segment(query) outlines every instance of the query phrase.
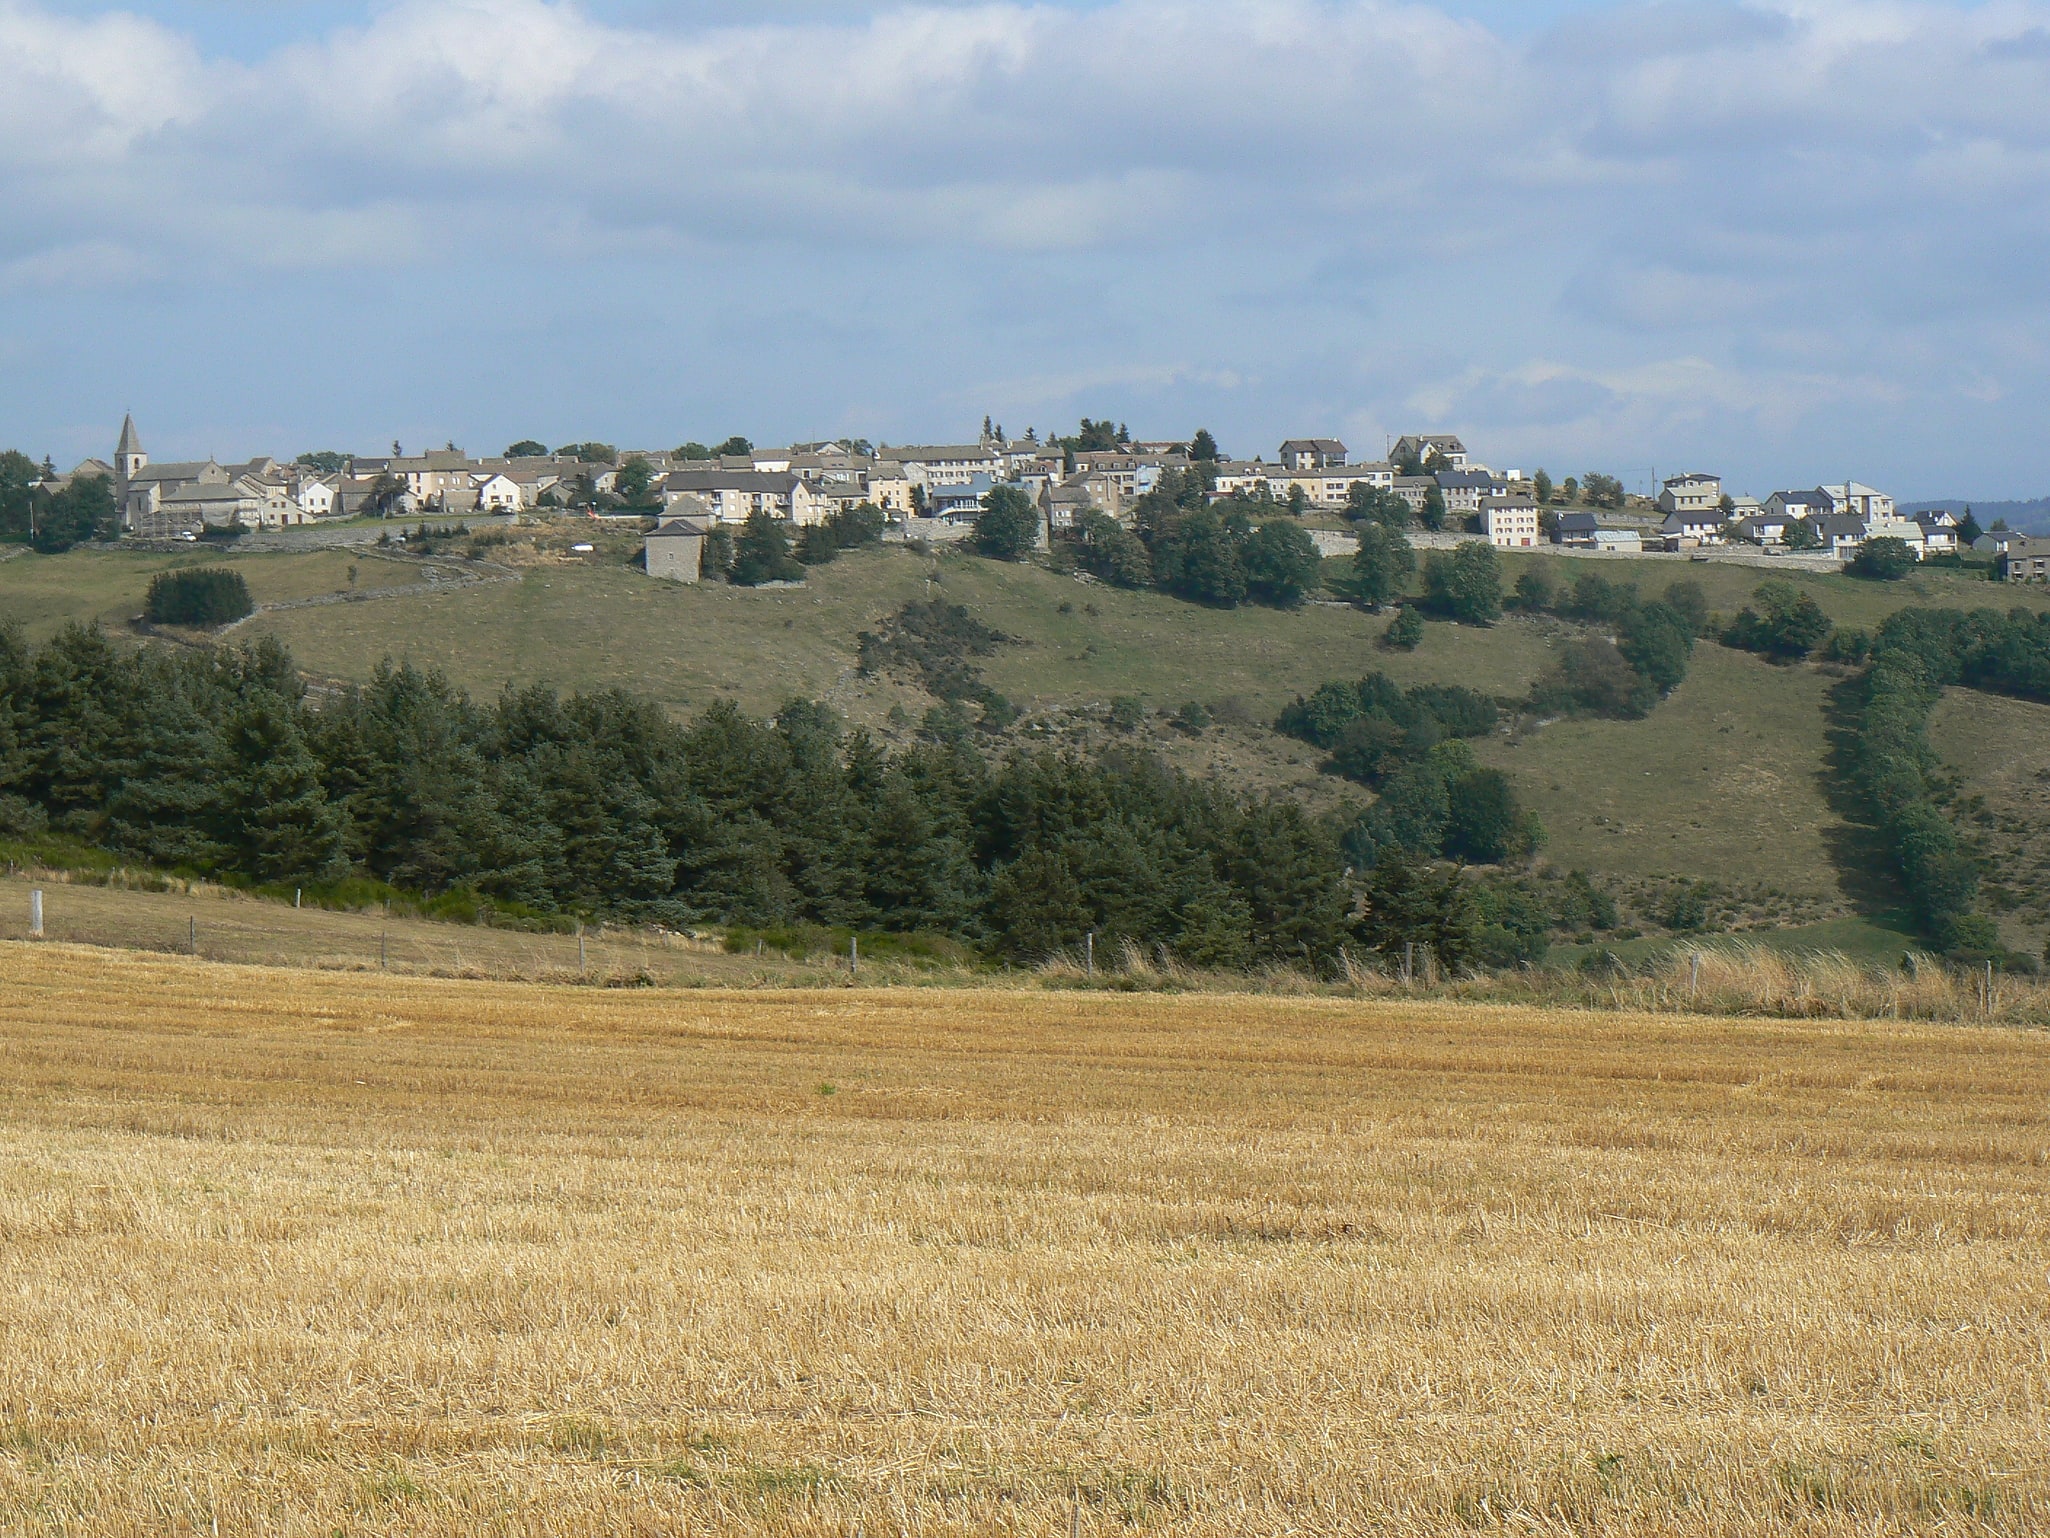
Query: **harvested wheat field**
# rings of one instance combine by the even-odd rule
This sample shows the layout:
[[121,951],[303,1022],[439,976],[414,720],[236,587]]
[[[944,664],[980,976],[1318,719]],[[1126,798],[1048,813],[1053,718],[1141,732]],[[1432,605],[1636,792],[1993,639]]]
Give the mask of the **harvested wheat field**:
[[2027,1533],[2050,1523],[2050,1040],[2021,1031],[1863,1023],[1755,1022],[1392,1002],[957,991],[629,992],[244,968],[65,947],[0,944],[0,1530],[68,1534],[1170,1533]]

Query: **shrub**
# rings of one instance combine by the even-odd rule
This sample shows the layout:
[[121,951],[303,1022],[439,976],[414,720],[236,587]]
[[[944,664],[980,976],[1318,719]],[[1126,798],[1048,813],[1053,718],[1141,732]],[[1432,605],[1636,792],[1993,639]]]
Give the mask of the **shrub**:
[[1479,541],[1464,541],[1449,553],[1432,553],[1424,567],[1425,605],[1462,623],[1484,626],[1492,625],[1502,614],[1502,602],[1499,559],[1492,545]]
[[149,585],[145,608],[146,617],[154,623],[213,628],[248,616],[255,610],[244,577],[238,572],[220,568],[198,567],[158,574]]
[[728,578],[735,585],[754,586],[777,581],[801,581],[804,575],[804,567],[791,556],[787,527],[764,512],[756,511],[750,515],[737,542]]
[[1425,624],[1420,610],[1413,606],[1406,606],[1398,613],[1381,638],[1382,644],[1390,649],[1412,651],[1418,647],[1425,633]]
[[1812,597],[1782,579],[1762,583],[1753,596],[1759,608],[1745,607],[1722,636],[1725,646],[1760,653],[1781,661],[1797,661],[1811,654],[1828,636],[1832,624]]
[[1400,594],[1416,568],[1414,552],[1400,526],[1376,522],[1365,522],[1359,527],[1356,552],[1346,575],[1333,585],[1353,602],[1377,610]]
[[1918,564],[1914,552],[1904,540],[1890,536],[1882,536],[1865,541],[1845,569],[1847,574],[1872,580],[1897,581],[1908,575]]
[[1648,714],[1659,697],[1656,686],[1639,672],[1613,642],[1601,636],[1584,636],[1568,641],[1553,664],[1533,688],[1532,703],[1539,711],[1588,714],[1617,719],[1638,719]]
[[798,560],[805,566],[815,566],[831,563],[837,556],[842,547],[835,533],[829,526],[822,524],[806,527],[800,534],[797,553]]
[[1294,608],[1319,581],[1322,558],[1312,537],[1295,523],[1277,520],[1262,524],[1245,540],[1242,556],[1249,596],[1261,603],[1280,608]]
[[979,553],[995,559],[1014,561],[1021,559],[1039,544],[1042,516],[1024,491],[1009,486],[997,486],[984,497],[984,509],[977,521],[973,544]]
[[1513,601],[1516,607],[1528,613],[1540,613],[1552,609],[1557,597],[1557,588],[1551,573],[1543,566],[1532,566],[1520,573],[1514,586]]
[[887,517],[881,508],[872,503],[864,502],[850,508],[837,509],[828,516],[826,523],[839,549],[854,549],[879,541],[887,523]]
[[1115,586],[1131,589],[1143,587],[1152,580],[1152,566],[1145,546],[1132,532],[1106,513],[1092,509],[1080,515],[1072,532],[1064,536],[1063,543],[1074,550],[1076,562],[1082,569]]

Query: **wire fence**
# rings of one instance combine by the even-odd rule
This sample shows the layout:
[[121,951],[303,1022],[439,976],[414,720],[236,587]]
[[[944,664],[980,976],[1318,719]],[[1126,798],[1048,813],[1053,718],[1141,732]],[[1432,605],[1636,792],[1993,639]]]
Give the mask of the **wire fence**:
[[[154,890],[68,879],[61,873],[34,872],[0,876],[0,940],[63,943],[184,955],[238,964],[618,986],[843,985],[855,979],[847,960],[796,962],[772,955],[729,955],[721,942],[659,930],[595,929],[588,933],[541,932],[431,921],[373,911],[342,911],[270,901],[195,883]],[[864,961],[862,974],[878,972]]]

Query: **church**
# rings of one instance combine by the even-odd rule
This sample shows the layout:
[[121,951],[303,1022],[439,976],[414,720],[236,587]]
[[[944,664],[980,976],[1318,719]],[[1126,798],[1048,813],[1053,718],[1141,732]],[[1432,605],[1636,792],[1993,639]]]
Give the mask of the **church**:
[[131,414],[125,417],[111,466],[93,459],[74,472],[110,474],[124,534],[139,539],[165,539],[227,526],[275,528],[309,523],[332,505],[332,489],[319,480],[264,457],[226,467],[215,461],[153,463],[142,445]]

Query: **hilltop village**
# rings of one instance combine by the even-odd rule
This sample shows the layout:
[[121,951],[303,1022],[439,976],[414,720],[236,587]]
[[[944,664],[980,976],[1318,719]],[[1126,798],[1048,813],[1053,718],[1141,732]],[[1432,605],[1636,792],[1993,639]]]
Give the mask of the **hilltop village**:
[[666,450],[620,450],[605,443],[514,443],[501,456],[475,457],[456,448],[370,456],[327,452],[234,461],[153,461],[132,418],[127,419],[109,459],[90,458],[62,475],[46,463],[27,489],[29,498],[73,498],[78,535],[138,542],[189,541],[239,530],[292,530],[347,521],[558,514],[642,521],[647,527],[650,574],[697,581],[723,530],[771,523],[791,542],[838,519],[868,518],[878,538],[940,543],[974,536],[994,507],[1020,527],[1014,536],[1027,548],[1089,538],[1091,528],[1133,525],[1140,502],[1165,487],[1181,498],[1299,520],[1323,556],[1351,550],[1350,528],[1367,519],[1403,523],[1426,545],[1482,539],[1497,547],[1626,553],[1748,547],[1814,564],[1851,562],[1871,540],[1897,541],[1914,560],[1976,547],[2016,580],[2044,579],[2050,547],[1940,510],[1904,516],[1888,494],[1854,480],[1774,490],[1763,498],[1731,493],[1715,473],[1666,477],[1651,495],[1631,495],[1614,476],[1565,477],[1486,464],[1453,434],[1408,434],[1389,443],[1385,458],[1360,460],[1337,438],[1287,439],[1270,457],[1231,458],[1203,431],[1184,441],[1134,441],[1124,428],[1085,419],[1075,435],[1013,438],[989,421],[974,443],[888,445],[848,439],[760,449],[744,438]]

